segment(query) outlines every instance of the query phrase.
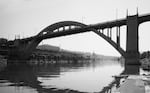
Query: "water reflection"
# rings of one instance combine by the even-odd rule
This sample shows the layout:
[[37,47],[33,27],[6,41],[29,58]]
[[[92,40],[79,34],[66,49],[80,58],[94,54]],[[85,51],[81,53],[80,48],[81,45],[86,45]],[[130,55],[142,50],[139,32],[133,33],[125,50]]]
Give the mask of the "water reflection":
[[[111,76],[118,75],[123,71],[123,67],[121,65],[118,61],[106,60],[104,61],[100,61],[91,63],[65,64],[53,64],[33,65],[24,64],[14,65],[9,65],[4,69],[0,72],[0,92],[3,91],[2,93],[20,93],[21,90],[21,93],[66,93],[66,92],[70,93],[74,93],[93,92],[99,92],[104,90],[106,86],[113,85],[113,80],[115,79]],[[19,90],[15,88],[15,87],[20,88]],[[11,89],[6,89],[9,87]]]

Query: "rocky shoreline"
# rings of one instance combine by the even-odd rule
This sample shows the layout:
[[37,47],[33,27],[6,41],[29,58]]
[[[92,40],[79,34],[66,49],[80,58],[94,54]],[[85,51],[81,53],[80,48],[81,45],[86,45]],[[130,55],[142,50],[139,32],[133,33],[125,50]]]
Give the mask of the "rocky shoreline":
[[145,58],[140,60],[141,66],[142,69],[146,70],[150,70],[150,58]]

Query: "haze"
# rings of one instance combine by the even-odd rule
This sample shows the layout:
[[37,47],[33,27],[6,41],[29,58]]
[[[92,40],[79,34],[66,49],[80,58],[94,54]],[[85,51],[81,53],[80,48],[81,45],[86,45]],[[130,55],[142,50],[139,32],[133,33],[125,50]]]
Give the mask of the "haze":
[[[11,38],[11,40],[15,39],[15,36],[20,36],[20,38],[23,38],[31,36],[38,34],[41,30],[50,25],[57,22],[70,20],[71,21],[76,21],[81,22],[87,24],[94,24],[109,21],[118,19],[122,18],[126,18],[127,13],[127,9],[129,15],[133,15],[137,13],[137,8],[139,14],[145,14],[150,13],[150,5],[149,7],[150,1],[148,0],[0,0],[0,38],[6,38],[10,40]],[[120,54],[108,43],[100,37],[94,33],[93,32],[89,32],[87,33],[79,34],[68,36],[51,39],[44,40],[41,44],[48,44],[52,45],[59,46],[64,49],[75,51],[90,52],[94,52],[99,54],[120,56]],[[146,22],[148,23],[141,24],[139,28],[139,44],[140,52],[149,50],[150,48],[150,43],[148,43],[150,32],[150,22]],[[126,28],[122,26],[121,31],[121,46],[125,49],[125,39],[126,33],[125,35]]]

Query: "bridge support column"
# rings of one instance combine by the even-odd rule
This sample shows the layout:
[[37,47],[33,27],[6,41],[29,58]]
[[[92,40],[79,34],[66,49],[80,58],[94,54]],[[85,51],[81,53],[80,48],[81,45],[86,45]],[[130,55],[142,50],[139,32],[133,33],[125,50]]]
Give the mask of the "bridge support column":
[[138,20],[138,15],[133,15],[135,16],[128,16],[127,19],[127,33],[126,48],[126,54],[125,58],[126,60],[125,64],[128,65],[135,65],[139,64],[139,60],[138,62],[139,58],[139,46],[138,42],[139,44],[138,37],[138,25],[139,27]]

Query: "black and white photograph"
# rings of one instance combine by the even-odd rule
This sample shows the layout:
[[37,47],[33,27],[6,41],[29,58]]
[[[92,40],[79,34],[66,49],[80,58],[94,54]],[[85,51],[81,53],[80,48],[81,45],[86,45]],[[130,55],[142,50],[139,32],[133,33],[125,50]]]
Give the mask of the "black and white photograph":
[[150,93],[150,42],[149,44],[150,36],[150,0],[0,0],[0,93]]

